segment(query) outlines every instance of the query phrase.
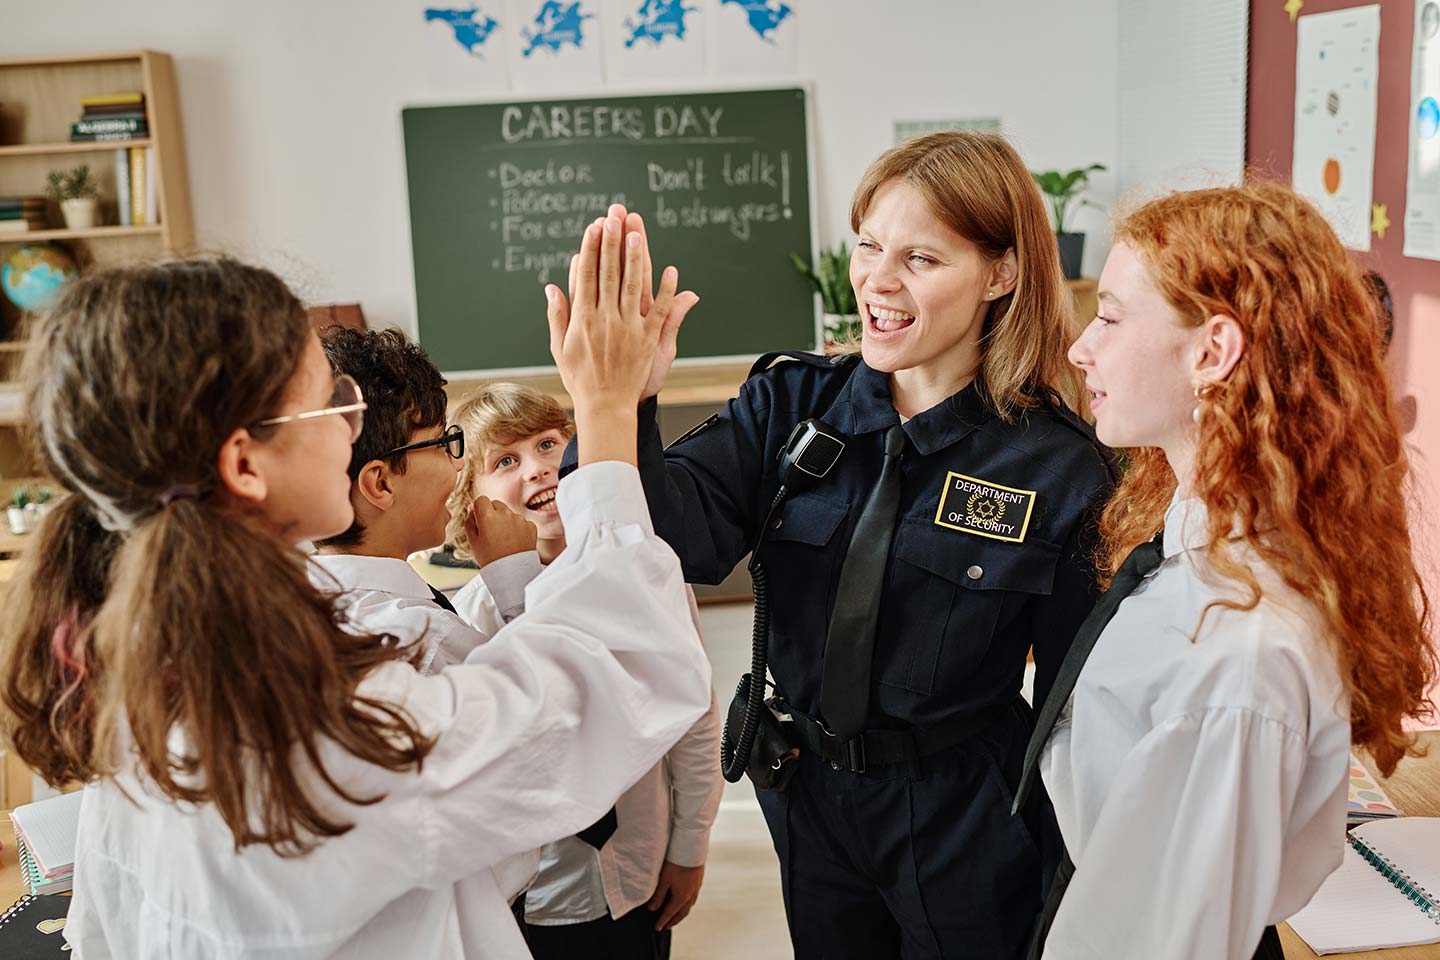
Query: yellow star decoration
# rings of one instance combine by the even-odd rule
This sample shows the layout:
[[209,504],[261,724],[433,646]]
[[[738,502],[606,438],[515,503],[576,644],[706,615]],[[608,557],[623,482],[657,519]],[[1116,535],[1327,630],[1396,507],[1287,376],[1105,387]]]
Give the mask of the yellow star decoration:
[[1380,239],[1384,239],[1386,230],[1392,225],[1388,217],[1388,209],[1386,204],[1375,202],[1372,206],[1372,220],[1371,229]]
[[1293,24],[1297,19],[1298,15],[1301,9],[1304,5],[1304,0],[1286,0],[1284,7]]

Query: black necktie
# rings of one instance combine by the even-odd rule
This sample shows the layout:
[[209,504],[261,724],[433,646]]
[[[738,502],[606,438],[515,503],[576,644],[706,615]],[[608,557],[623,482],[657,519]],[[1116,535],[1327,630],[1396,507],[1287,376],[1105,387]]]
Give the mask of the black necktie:
[[897,424],[886,433],[882,470],[857,523],[842,566],[825,646],[820,699],[820,714],[835,735],[844,742],[862,731],[867,714],[875,637],[882,587],[900,501],[900,459],[907,441],[903,428]]
[[437,604],[444,609],[452,613],[457,613],[456,609],[448,598],[442,592],[431,586],[430,589],[434,599]]
[[618,828],[618,820],[615,808],[613,807],[593,824],[576,834],[577,838],[597,849],[601,849]]
[[1124,599],[1132,593],[1142,580],[1160,565],[1162,558],[1161,540],[1157,537],[1134,548],[1119,568],[1108,590],[1103,594],[1079,629],[1060,668],[1053,686],[1040,712],[1026,751],[1022,775],[1011,812],[1018,812],[1025,802],[1034,780],[1041,752],[1073,690],[1080,674],[1096,642]]

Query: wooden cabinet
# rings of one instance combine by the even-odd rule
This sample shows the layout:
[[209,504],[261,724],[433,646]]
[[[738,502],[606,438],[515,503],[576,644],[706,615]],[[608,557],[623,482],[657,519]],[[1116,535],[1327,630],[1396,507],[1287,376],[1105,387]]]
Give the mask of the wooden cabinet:
[[[47,229],[0,236],[0,264],[23,244],[53,240],[67,248],[82,269],[193,251],[194,241],[182,127],[173,61],[164,53],[141,51],[0,60],[0,196],[43,195],[49,171],[88,164],[99,183],[101,224],[87,229],[65,229],[57,205],[47,202]],[[13,488],[41,482],[40,468],[30,451],[21,412],[18,373],[34,319],[0,295],[0,497],[7,506]],[[70,127],[82,114],[81,97],[134,91],[144,93],[147,134],[136,140],[69,143]],[[157,193],[158,223],[139,225],[117,223],[116,150],[144,146],[155,153],[150,189]],[[17,552],[27,540],[0,523],[0,556]]]

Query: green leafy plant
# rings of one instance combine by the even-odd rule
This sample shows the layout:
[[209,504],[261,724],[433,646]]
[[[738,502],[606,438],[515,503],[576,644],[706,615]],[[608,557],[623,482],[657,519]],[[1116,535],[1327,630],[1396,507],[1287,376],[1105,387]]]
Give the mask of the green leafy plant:
[[49,503],[54,499],[55,493],[50,487],[40,487],[35,490],[33,496],[33,502],[38,505],[44,505]]
[[857,308],[853,288],[850,283],[849,276],[850,253],[843,240],[834,251],[821,249],[817,266],[813,270],[805,260],[795,253],[790,254],[791,261],[799,272],[806,278],[821,297],[823,312],[834,314],[856,314]]
[[1088,186],[1090,173],[1106,171],[1106,166],[1099,164],[1092,164],[1087,167],[1075,169],[1062,174],[1058,171],[1031,172],[1033,177],[1042,192],[1046,195],[1052,210],[1057,234],[1066,232],[1065,221],[1072,205],[1077,202],[1083,206],[1099,206],[1079,196]]
[[98,197],[98,185],[88,165],[81,165],[71,169],[50,172],[47,179],[47,192],[51,199],[57,202],[75,199],[94,199]]
[[22,509],[33,501],[31,490],[27,487],[17,487],[12,491],[10,499],[10,507],[14,509]]
[[831,341],[840,342],[858,338],[862,333],[854,291],[849,279],[850,252],[843,240],[835,250],[820,249],[817,265],[814,269],[800,256],[792,252],[790,258],[793,265],[808,281],[821,298],[823,313],[845,318],[841,320],[826,320],[826,333]]

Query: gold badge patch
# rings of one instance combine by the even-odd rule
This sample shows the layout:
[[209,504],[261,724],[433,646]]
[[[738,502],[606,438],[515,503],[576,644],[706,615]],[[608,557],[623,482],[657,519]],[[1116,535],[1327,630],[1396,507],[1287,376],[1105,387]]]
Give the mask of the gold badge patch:
[[1020,490],[952,472],[948,472],[934,523],[938,525],[976,535],[1009,542],[1022,542],[1025,538],[1036,495],[1035,491]]

